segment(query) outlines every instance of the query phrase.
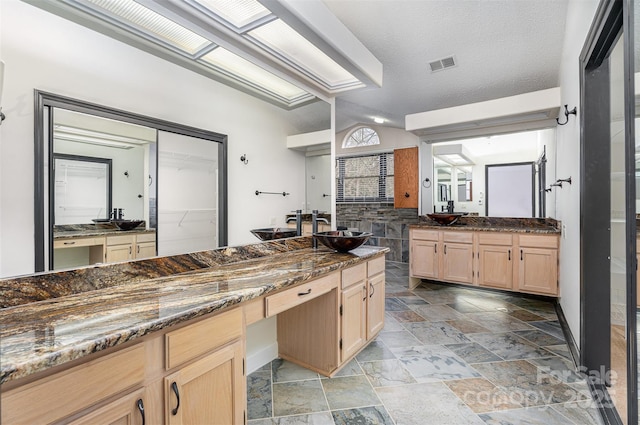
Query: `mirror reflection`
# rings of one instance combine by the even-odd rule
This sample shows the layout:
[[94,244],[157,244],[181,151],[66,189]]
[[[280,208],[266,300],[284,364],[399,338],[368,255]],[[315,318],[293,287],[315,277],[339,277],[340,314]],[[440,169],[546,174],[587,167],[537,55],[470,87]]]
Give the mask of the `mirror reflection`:
[[[52,207],[53,269],[83,266],[97,263],[123,261],[151,256],[156,254],[155,230],[149,226],[156,219],[150,215],[156,196],[150,196],[150,183],[157,178],[149,171],[156,162],[155,156],[156,130],[150,128],[54,107],[52,114],[53,120],[53,165],[50,178],[52,183],[50,203]],[[126,236],[118,233],[119,239],[107,238],[121,230],[127,230]]]
[[[486,177],[487,167],[507,164],[534,163],[535,173],[539,173],[539,159],[544,152],[555,152],[555,129],[540,130],[434,143],[432,149],[434,177],[433,205],[436,212],[445,211],[452,200],[454,211],[482,216],[488,215],[486,208],[489,194],[486,188]],[[539,215],[552,217],[555,213],[553,209],[555,193],[540,191],[540,179],[527,182],[529,186],[534,185],[535,200],[535,211],[542,211]],[[546,181],[555,181],[555,157],[546,158]],[[514,193],[498,193],[494,190],[491,196],[495,199],[514,197]],[[543,197],[552,210],[538,208]],[[526,216],[532,217],[536,212],[530,207]],[[531,186],[526,189],[531,192]]]
[[331,171],[332,173],[330,154],[319,155],[307,156],[305,160],[305,165],[306,183],[305,187],[306,193],[306,201],[305,208],[307,212],[315,210],[327,212],[331,211]]

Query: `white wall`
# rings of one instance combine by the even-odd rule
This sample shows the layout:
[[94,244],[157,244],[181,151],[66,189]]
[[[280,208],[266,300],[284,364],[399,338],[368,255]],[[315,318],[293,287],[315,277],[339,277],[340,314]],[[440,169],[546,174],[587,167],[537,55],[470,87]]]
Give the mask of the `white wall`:
[[[576,343],[580,344],[580,195],[580,110],[577,117],[571,117],[566,125],[557,127],[557,147],[556,174],[557,178],[572,177],[572,184],[566,186],[556,194],[556,218],[562,221],[563,231],[560,247],[560,303]],[[562,104],[569,104],[569,109],[580,104],[580,79],[579,56],[599,2],[595,0],[569,0],[560,78]]]
[[[253,228],[284,224],[285,214],[301,205],[304,201],[304,154],[286,148],[286,137],[297,132],[290,123],[287,112],[206,78],[17,0],[1,0],[0,5],[0,57],[6,64],[2,106],[7,118],[0,127],[0,270],[0,277],[34,272],[33,225],[33,90],[37,89],[208,130],[228,134],[229,246],[258,241],[248,231]],[[255,196],[255,190],[291,193],[287,197],[268,195]],[[250,161],[246,166],[238,158],[245,153]]]

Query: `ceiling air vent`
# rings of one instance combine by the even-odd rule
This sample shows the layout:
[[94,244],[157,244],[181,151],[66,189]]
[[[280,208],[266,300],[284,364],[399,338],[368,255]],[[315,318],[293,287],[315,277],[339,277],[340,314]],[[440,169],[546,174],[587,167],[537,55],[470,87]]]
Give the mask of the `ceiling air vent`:
[[443,58],[438,60],[429,62],[429,65],[432,73],[433,72],[439,71],[441,70],[456,66],[455,58],[454,56],[450,56],[450,57]]

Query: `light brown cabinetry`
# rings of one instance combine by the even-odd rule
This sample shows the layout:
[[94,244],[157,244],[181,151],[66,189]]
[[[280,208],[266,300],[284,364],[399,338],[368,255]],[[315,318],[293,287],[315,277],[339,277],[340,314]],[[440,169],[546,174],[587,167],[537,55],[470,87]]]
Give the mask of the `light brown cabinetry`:
[[442,232],[443,247],[442,252],[443,271],[441,276],[443,280],[461,283],[473,283],[473,234],[469,232]]
[[477,279],[478,285],[502,289],[512,289],[513,285],[513,235],[500,233],[487,232],[483,233],[478,233],[478,268]]
[[367,309],[367,331],[366,338],[368,342],[379,333],[384,328],[385,298],[385,261],[384,256],[376,259],[369,261],[367,265],[368,292]]
[[394,150],[394,208],[418,208],[419,169],[418,147],[407,148]]
[[111,424],[139,425],[144,424],[244,424],[246,402],[244,367],[244,330],[242,309],[237,308],[170,331],[164,334],[146,338],[134,345],[63,370],[32,382],[2,392],[2,423],[24,424],[65,422],[76,425]]
[[557,234],[526,234],[499,232],[410,229],[410,287],[416,287],[422,279],[431,279],[445,282],[473,284],[480,286],[546,295],[557,295],[558,275],[558,256],[559,238]]
[[[303,285],[266,297],[266,316],[277,314],[278,349],[280,357],[328,376],[334,374],[380,332],[384,325],[384,305],[385,261],[383,256],[348,268],[325,277],[308,283],[309,289],[304,290]],[[317,287],[324,288],[317,292],[315,297],[299,303],[282,301],[307,297],[312,295]],[[282,309],[273,309],[278,305],[282,305]],[[273,297],[279,297],[274,303]]]
[[411,276],[415,277],[464,283],[473,283],[474,273],[473,267],[474,263],[473,258],[473,232],[454,232],[412,229],[410,233],[410,264]]
[[439,271],[440,270],[439,263],[438,249],[439,241],[439,232],[435,231],[421,230],[411,230],[410,247],[410,266],[411,276],[437,280],[440,276]]
[[341,360],[344,362],[353,355],[365,344],[367,336],[366,320],[367,316],[367,300],[368,296],[367,285],[367,269],[366,264],[361,264],[342,271],[341,315]]
[[558,282],[558,236],[521,235],[519,241],[518,289],[524,292],[530,292],[556,295]]
[[155,238],[155,233],[150,234],[139,234],[108,236],[106,238],[106,245],[105,262],[109,263],[116,262],[127,261],[135,259],[149,258],[155,256],[156,249]]

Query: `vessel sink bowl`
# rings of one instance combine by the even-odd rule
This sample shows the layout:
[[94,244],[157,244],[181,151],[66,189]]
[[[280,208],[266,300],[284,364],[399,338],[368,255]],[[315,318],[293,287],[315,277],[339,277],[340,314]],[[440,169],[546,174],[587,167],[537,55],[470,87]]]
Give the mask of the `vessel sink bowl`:
[[137,227],[145,221],[143,220],[127,220],[121,219],[123,220],[111,220],[111,223],[115,224],[120,230],[125,230],[123,231],[131,230]]
[[441,225],[449,225],[454,224],[464,213],[433,213],[431,214],[427,214],[428,217],[436,222]]
[[325,246],[338,252],[345,253],[358,247],[365,243],[372,235],[372,233],[352,231],[330,231],[314,233],[313,237],[320,241]]
[[254,229],[250,232],[259,239],[263,241],[268,240],[296,237],[297,235],[297,230],[288,228],[263,228],[259,229]]

